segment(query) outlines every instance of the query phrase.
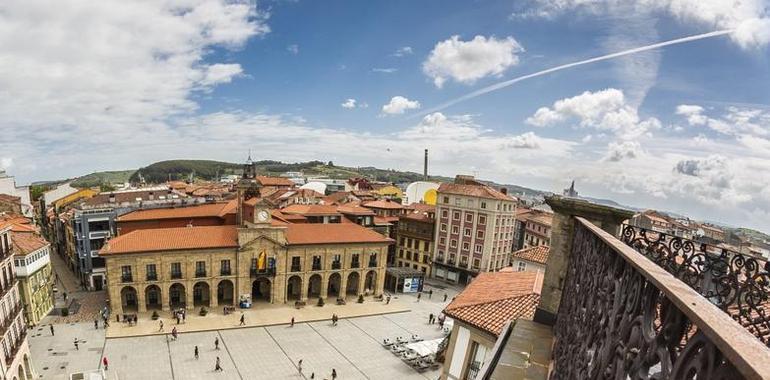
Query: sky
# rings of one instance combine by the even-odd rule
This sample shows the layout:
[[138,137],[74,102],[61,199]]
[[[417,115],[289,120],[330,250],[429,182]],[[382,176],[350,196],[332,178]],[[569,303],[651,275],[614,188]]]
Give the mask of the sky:
[[[243,162],[251,149],[253,158],[291,162],[317,159],[343,165],[422,171],[423,148],[430,149],[430,173],[437,175],[473,174],[480,178],[560,193],[574,178],[579,193],[638,207],[662,209],[696,218],[770,231],[770,16],[768,0],[673,0],[375,1],[101,0],[59,0],[56,7],[43,0],[4,0],[0,6],[0,165],[20,183],[74,177],[95,171],[137,168],[164,159],[207,159]],[[723,30],[729,33],[570,68],[535,77],[444,107],[439,106],[485,87],[557,66],[664,41]]]

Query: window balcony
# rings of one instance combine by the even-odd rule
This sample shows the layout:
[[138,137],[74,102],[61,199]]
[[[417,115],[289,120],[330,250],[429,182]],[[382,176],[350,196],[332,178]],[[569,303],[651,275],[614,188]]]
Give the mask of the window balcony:
[[129,282],[133,282],[133,278],[132,275],[122,275],[121,278],[121,282],[125,283]]
[[290,267],[290,271],[293,272],[300,272],[301,270],[301,265],[293,265]]
[[206,277],[206,271],[204,270],[197,270],[195,273],[195,277],[198,278],[202,277]]
[[368,267],[372,268],[377,267],[377,263],[376,259],[375,261],[370,260],[368,264]]
[[181,272],[172,272],[171,275],[171,279],[182,279],[182,277],[183,277]]
[[359,261],[355,260],[353,261],[351,261],[351,268],[359,268],[360,266],[360,265]]
[[341,262],[337,261],[333,262],[332,261],[331,267],[333,270],[337,270],[341,269]]
[[322,270],[321,265],[320,263],[314,263],[312,266],[312,270],[314,271],[318,271]]
[[261,269],[253,268],[254,267],[250,268],[250,275],[251,277],[264,276],[275,276],[276,271],[275,268],[269,268]]
[[157,281],[157,274],[147,274],[146,279],[146,281]]
[[220,270],[220,275],[223,276],[228,276],[232,275],[232,273],[231,269],[224,269]]

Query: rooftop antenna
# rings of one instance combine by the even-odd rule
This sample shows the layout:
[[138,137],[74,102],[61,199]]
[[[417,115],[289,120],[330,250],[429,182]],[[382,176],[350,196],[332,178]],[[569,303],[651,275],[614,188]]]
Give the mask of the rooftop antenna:
[[427,181],[428,179],[428,151],[427,147],[424,151],[424,180]]

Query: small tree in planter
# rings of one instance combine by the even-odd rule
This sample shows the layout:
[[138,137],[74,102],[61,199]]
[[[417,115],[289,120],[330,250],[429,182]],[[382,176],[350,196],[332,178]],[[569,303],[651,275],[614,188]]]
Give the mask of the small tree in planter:
[[357,300],[358,303],[362,303],[364,302],[364,298],[363,294],[360,294],[358,298],[358,302]]
[[319,297],[317,304],[317,306],[322,307],[324,306],[325,302],[323,297]]
[[154,310],[151,316],[152,321],[153,320],[155,320],[159,319],[159,315],[157,311],[158,310]]
[[199,314],[201,316],[206,316],[208,312],[208,311],[205,307],[201,307]]
[[61,316],[63,316],[65,317],[69,315],[69,311],[68,307],[63,307],[61,310]]

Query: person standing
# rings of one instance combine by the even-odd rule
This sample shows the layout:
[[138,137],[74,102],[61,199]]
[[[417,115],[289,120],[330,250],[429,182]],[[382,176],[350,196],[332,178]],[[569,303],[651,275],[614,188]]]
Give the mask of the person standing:
[[433,324],[434,315],[435,314],[431,313],[429,315],[429,324]]
[[240,326],[246,325],[245,324],[245,316],[243,312],[241,312],[240,321]]
[[199,350],[197,345],[195,346],[194,347],[194,359],[197,360],[199,359]]
[[433,298],[432,297],[433,291],[431,288],[428,293],[429,295],[429,299]]
[[183,324],[186,323],[186,310],[183,310],[182,315],[182,322]]
[[105,371],[106,370],[108,370],[108,361],[106,357],[107,356],[103,357],[102,363],[103,363]]
[[215,350],[219,350],[219,339],[220,338],[216,337],[214,342],[215,346]]
[[160,320],[159,323],[159,330],[158,330],[159,332],[163,331],[164,325],[162,320]]
[[443,298],[443,302],[446,302],[447,298],[447,294],[445,293],[444,292]]
[[49,326],[50,328],[51,336],[55,336],[54,328],[53,324],[50,324]]
[[65,292],[63,292],[63,300],[66,304],[67,298],[67,293]]
[[333,368],[332,371],[332,378],[333,380],[336,379],[337,376],[336,369]]
[[79,343],[77,338],[76,337],[74,341],[74,345],[77,351],[78,349],[79,351]]
[[290,324],[290,327],[293,327],[294,326],[295,318],[292,316]]
[[302,371],[302,365],[303,361],[301,358],[298,362],[298,371],[301,375]]
[[417,294],[417,302],[419,302],[421,298],[421,294],[422,294],[421,292]]
[[98,319],[95,319],[94,322],[94,326],[97,331],[98,329]]
[[215,372],[219,372],[223,371],[223,367],[222,369],[220,362],[220,357],[216,356]]
[[386,299],[386,305],[390,303],[391,297],[389,294]]

